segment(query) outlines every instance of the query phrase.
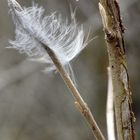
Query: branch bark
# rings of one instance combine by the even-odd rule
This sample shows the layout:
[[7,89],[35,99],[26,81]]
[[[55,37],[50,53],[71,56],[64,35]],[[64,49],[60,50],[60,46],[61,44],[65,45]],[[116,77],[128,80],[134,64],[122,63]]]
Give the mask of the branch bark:
[[131,105],[132,103],[130,87],[129,83],[129,79],[126,61],[125,54],[124,38],[123,35],[124,31],[124,27],[123,27],[120,15],[120,9],[117,0],[100,0],[99,7],[101,15],[104,28],[106,42],[109,60],[109,66],[111,69],[112,80],[113,86],[114,101],[115,107],[115,115],[116,119],[117,131],[118,139],[121,140],[134,140],[134,126],[133,124],[135,119],[133,113]]

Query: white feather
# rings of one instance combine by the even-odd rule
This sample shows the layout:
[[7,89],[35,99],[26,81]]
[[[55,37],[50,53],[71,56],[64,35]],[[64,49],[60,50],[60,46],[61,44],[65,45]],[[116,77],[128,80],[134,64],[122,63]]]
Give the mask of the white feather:
[[21,53],[25,53],[29,56],[33,58],[34,60],[38,60],[44,63],[50,64],[48,66],[48,70],[55,70],[55,66],[54,66],[52,61],[42,46],[42,44],[44,44],[54,51],[54,52],[60,61],[61,63],[66,69],[69,74],[73,74],[72,69],[69,63],[74,58],[81,52],[86,45],[84,41],[84,34],[83,27],[78,25],[76,22],[74,13],[71,14],[71,23],[69,24],[67,20],[64,21],[61,16],[56,13],[52,13],[51,15],[45,16],[44,15],[44,11],[43,7],[38,7],[38,5],[34,5],[31,7],[22,9],[20,5],[14,0],[8,0],[8,2],[10,10],[14,23],[16,27],[15,34],[16,34],[15,41],[10,41],[10,45],[9,48],[13,48],[17,49]]

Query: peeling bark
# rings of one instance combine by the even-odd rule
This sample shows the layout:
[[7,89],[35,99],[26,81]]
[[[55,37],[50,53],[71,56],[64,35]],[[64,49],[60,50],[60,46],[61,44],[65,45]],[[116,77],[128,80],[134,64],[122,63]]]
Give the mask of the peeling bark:
[[121,140],[133,140],[135,139],[134,132],[134,120],[135,120],[132,109],[131,105],[132,103],[130,86],[129,82],[129,78],[127,68],[125,53],[125,47],[123,34],[124,32],[124,26],[123,26],[120,14],[120,9],[117,1],[115,0],[100,0],[99,7],[102,18],[104,29],[107,48],[109,60],[109,66],[111,69],[113,88],[114,99],[115,111],[115,116],[116,120],[117,130],[118,139]]

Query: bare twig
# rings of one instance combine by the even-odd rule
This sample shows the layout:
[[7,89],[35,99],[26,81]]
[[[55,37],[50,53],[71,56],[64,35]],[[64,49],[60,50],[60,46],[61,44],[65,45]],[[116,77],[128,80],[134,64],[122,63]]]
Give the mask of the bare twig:
[[111,72],[109,66],[108,68],[108,86],[107,101],[106,115],[107,121],[107,130],[108,140],[115,140],[115,126],[114,122],[115,123],[114,119],[114,115],[113,100],[113,92],[112,77]]
[[109,66],[111,69],[112,80],[113,86],[114,101],[115,109],[115,115],[116,119],[117,131],[118,139],[121,140],[134,140],[134,127],[133,125],[134,121],[134,117],[131,105],[132,104],[131,93],[129,83],[129,79],[126,62],[125,54],[123,32],[124,34],[124,27],[123,27],[120,15],[120,11],[119,6],[117,0],[100,0],[99,7],[102,18],[104,29],[106,40],[108,53],[109,59]]
[[60,62],[57,58],[53,51],[49,48],[45,46],[44,47],[48,53],[55,65],[57,69],[61,76],[68,88],[71,92],[76,101],[75,103],[77,107],[82,114],[83,115],[90,126],[94,135],[97,140],[105,140],[105,139],[98,126],[89,108],[81,96],[79,92],[73,83],[69,76],[64,69]]

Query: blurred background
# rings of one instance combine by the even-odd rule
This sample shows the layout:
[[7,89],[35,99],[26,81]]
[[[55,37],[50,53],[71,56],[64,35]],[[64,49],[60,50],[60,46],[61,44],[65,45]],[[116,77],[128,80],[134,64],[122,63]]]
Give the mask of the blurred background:
[[[45,74],[41,71],[45,69],[45,64],[40,64],[36,62],[29,62],[24,54],[19,54],[15,49],[6,49],[9,39],[14,39],[14,27],[11,18],[8,14],[7,0],[0,0],[0,140],[75,140],[94,140],[92,133],[84,119],[75,107],[73,99],[59,75],[54,73]],[[90,29],[91,37],[96,37],[80,55],[72,63],[78,87],[79,90],[91,109],[99,125],[105,136],[106,136],[106,118],[105,113],[107,86],[107,71],[108,61],[106,48],[104,40],[104,34],[102,30],[102,26],[101,19],[98,8],[98,0],[33,0],[36,2],[43,6],[46,10],[46,14],[49,14],[55,11],[62,14],[64,19],[70,17],[70,3],[74,9],[77,7],[77,12],[76,16],[78,23],[83,24],[86,34]],[[137,140],[140,135],[140,93],[140,62],[140,38],[140,0],[121,0],[120,2],[123,21],[127,29],[125,35],[128,65],[133,95],[133,107],[137,120],[135,124],[137,136]],[[32,0],[18,0],[23,6],[31,6]]]

